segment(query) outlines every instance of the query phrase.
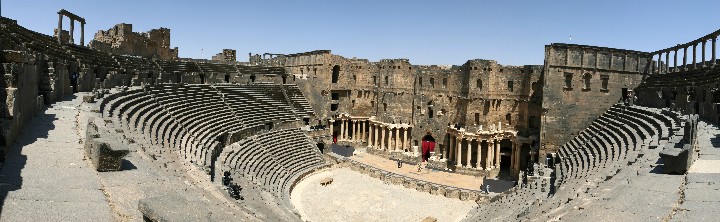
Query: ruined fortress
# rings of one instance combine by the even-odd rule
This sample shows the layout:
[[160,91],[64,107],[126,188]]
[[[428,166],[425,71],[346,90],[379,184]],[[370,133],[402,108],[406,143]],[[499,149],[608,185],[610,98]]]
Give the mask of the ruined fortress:
[[[414,65],[407,59],[384,59],[375,62],[332,54],[329,49],[293,54],[249,54],[249,62],[236,62],[236,50],[227,49],[210,60],[178,58],[178,47],[170,48],[170,29],[162,28],[139,34],[123,23],[97,33],[88,46],[84,45],[84,18],[61,9],[54,37],[26,29],[10,18],[0,17],[0,73],[5,77],[0,95],[4,101],[0,142],[4,155],[0,212],[3,218],[25,218],[23,211],[45,197],[23,196],[33,188],[31,181],[45,181],[49,175],[34,173],[35,161],[52,162],[53,154],[82,167],[67,180],[96,181],[80,188],[60,182],[48,184],[54,192],[86,192],[80,195],[97,197],[97,201],[57,198],[76,208],[50,207],[57,215],[73,214],[73,220],[98,220],[331,221],[352,219],[425,221],[442,220],[487,221],[612,220],[664,220],[691,221],[710,218],[718,210],[717,199],[703,199],[701,194],[716,189],[720,171],[714,164],[719,101],[716,47],[719,30],[687,43],[651,52],[557,43],[546,45],[543,65],[507,66],[493,60],[471,59],[460,65]],[[392,215],[411,215],[392,219],[362,215],[375,208],[338,200],[364,191],[372,196],[397,187],[409,192],[409,200],[452,203],[450,209],[421,209],[399,195],[371,201],[376,204],[403,205],[420,209],[420,213],[385,208]],[[64,16],[82,25],[79,45],[73,40],[74,24],[68,32],[61,27]],[[35,128],[49,124],[39,139],[32,138]],[[45,151],[34,146],[55,146],[66,149]],[[426,142],[434,148],[424,156]],[[68,212],[80,207],[88,214]],[[374,180],[386,183],[372,189]]]

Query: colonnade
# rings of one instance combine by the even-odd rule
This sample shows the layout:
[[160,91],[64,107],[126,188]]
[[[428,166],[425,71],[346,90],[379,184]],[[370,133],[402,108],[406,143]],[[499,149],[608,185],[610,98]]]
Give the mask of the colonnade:
[[[500,167],[500,161],[501,151],[500,142],[503,138],[491,138],[469,137],[450,134],[449,147],[446,151],[446,159],[452,159],[455,163],[456,167],[472,168],[480,170],[488,170],[498,168]],[[474,168],[471,164],[472,154],[471,150],[475,150],[476,158],[476,163]],[[483,153],[484,144],[487,147]],[[514,142],[512,146],[516,146]],[[477,144],[474,147],[473,144]]]
[[74,25],[75,21],[79,21],[81,26],[80,45],[84,45],[84,31],[85,19],[63,9],[61,9],[58,13],[59,17],[57,31],[58,42],[63,45],[62,38],[62,20],[64,16],[66,16],[70,19],[69,42],[74,43],[73,34],[74,36]]
[[412,148],[410,141],[412,136],[411,133],[411,126],[403,124],[387,124],[366,119],[354,118],[342,118],[340,119],[330,120],[330,131],[335,133],[334,126],[334,122],[339,122],[339,134],[337,137],[338,141],[346,141],[362,143],[367,143],[368,148],[369,147],[391,151],[398,151],[411,150]]
[[367,123],[367,119],[354,119],[348,118],[346,119],[342,119],[330,120],[330,131],[334,133],[334,122],[340,122],[340,132],[337,138],[340,141],[362,142],[366,142],[367,138],[366,127]]
[[370,131],[370,140],[368,143],[368,147],[385,150],[393,152],[398,152],[408,150],[408,151],[417,152],[417,150],[413,150],[410,141],[412,135],[410,132],[412,127],[410,125],[398,124],[388,124],[374,121],[370,123],[369,133]]
[[[720,34],[720,30],[719,30],[691,42],[660,50],[652,53],[652,59],[657,59],[657,63],[653,68],[653,73],[668,73],[677,72],[717,65],[716,54],[716,45],[717,39]],[[710,61],[706,61],[706,46],[709,42],[711,45],[711,56]],[[689,48],[692,48],[692,65],[688,65],[688,52]],[[678,54],[682,49],[682,70],[679,65],[678,61]],[[700,48],[701,62],[697,63],[698,45]],[[672,66],[671,66],[670,55],[673,54]]]

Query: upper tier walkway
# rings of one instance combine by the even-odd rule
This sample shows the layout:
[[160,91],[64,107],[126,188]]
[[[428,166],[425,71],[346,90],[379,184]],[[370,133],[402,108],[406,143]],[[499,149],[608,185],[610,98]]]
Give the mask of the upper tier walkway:
[[82,101],[81,97],[71,96],[46,109],[44,113],[40,113],[24,127],[16,143],[7,150],[6,161],[0,171],[0,221],[112,221],[111,208],[103,192],[99,176],[89,161],[84,158],[84,151],[80,136],[76,130],[76,118]]

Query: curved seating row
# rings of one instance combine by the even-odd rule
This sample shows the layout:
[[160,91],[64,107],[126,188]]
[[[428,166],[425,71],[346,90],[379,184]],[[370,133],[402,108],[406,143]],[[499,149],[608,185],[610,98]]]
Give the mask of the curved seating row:
[[208,73],[223,73],[230,74],[237,73],[237,67],[233,65],[225,64],[208,63],[204,63],[198,62],[197,65],[201,71],[201,72]]
[[286,129],[284,130],[273,131],[250,137],[235,143],[224,149],[219,160],[224,169],[234,171],[246,178],[262,187],[267,191],[281,197],[289,194],[289,188],[296,176],[301,174],[314,168],[322,166],[325,162],[318,149],[311,144],[308,137],[299,129]]
[[[265,123],[264,121],[278,122],[295,120],[295,115],[284,109],[293,109],[286,103],[282,103],[272,96],[283,93],[267,93],[273,90],[281,90],[281,86],[221,86],[174,84],[159,84],[110,95],[100,102],[100,110],[104,118],[113,121],[146,144],[159,148],[157,152],[175,152],[182,158],[204,168],[212,168],[217,160],[221,161],[259,185],[266,188],[269,192],[280,196],[289,194],[288,190],[297,175],[324,164],[323,157],[300,129],[277,130],[247,138],[224,149],[226,139],[230,134]],[[218,159],[224,150],[230,152],[232,159]],[[238,97],[230,100],[232,94]],[[237,144],[244,144],[240,148]]]
[[288,104],[286,99],[277,97],[277,92],[271,92],[280,89],[275,85],[213,85],[212,87],[223,96],[231,110],[238,116],[244,124],[251,127],[265,124],[268,122],[278,122],[293,121],[297,119],[292,108]]

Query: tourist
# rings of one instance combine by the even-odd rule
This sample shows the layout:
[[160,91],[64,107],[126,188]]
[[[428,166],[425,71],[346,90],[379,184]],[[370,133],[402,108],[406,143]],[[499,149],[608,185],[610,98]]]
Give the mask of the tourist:
[[486,186],[486,193],[489,194],[490,194],[490,187],[488,183]]

